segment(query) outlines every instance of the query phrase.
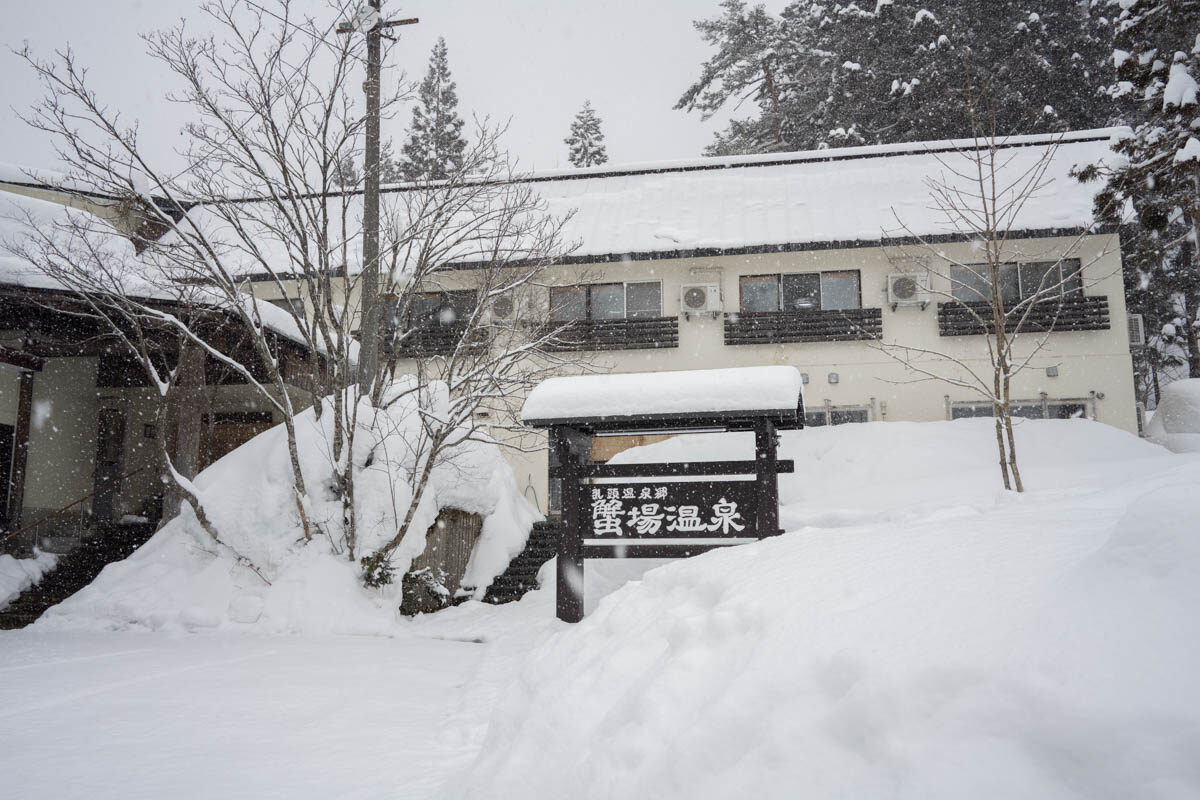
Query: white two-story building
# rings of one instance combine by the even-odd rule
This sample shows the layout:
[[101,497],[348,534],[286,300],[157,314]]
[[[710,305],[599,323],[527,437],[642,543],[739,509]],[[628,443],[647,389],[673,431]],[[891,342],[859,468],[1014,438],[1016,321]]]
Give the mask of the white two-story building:
[[[992,377],[983,331],[972,311],[983,297],[981,235],[970,216],[993,186],[990,173],[979,183],[977,151],[971,142],[935,142],[533,174],[529,179],[554,213],[575,212],[566,231],[580,246],[548,272],[543,299],[553,320],[573,323],[568,348],[586,354],[589,369],[636,372],[775,364],[795,365],[804,379],[807,426],[891,420],[928,421],[992,414],[985,395],[929,375]],[[1016,352],[1029,362],[1014,380],[1012,396],[1020,417],[1084,417],[1135,432],[1138,428],[1118,235],[1093,224],[1094,185],[1082,185],[1070,175],[1073,166],[1113,158],[1109,145],[1117,129],[1007,139],[994,151],[996,202],[1003,232],[1002,294],[1010,307],[1040,293],[1023,322]],[[430,304],[457,307],[474,303],[471,275],[477,264],[451,263],[426,288]],[[511,454],[511,462],[530,499],[547,511],[546,452]],[[639,439],[597,441],[592,456],[602,460]],[[498,325],[514,313],[508,303],[491,312]],[[279,285],[263,282],[255,292],[270,298]]]

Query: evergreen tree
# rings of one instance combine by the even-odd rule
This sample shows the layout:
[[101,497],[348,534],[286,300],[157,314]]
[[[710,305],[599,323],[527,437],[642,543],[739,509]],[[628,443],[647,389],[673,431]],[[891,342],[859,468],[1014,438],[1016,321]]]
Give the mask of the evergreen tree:
[[758,103],[761,113],[757,120],[736,122],[718,142],[719,149],[732,151],[741,148],[756,151],[787,148],[782,132],[781,95],[777,77],[780,63],[778,52],[783,43],[781,24],[760,5],[748,9],[744,0],[722,0],[722,16],[709,20],[697,20],[693,24],[704,40],[718,51],[702,65],[701,76],[683,95],[675,105],[676,109],[700,111],[705,120],[734,98],[750,98]]
[[1109,0],[1116,27],[1112,64],[1116,67],[1116,82],[1109,91],[1119,104],[1124,118],[1134,129],[1133,135],[1120,141],[1114,149],[1125,158],[1114,168],[1097,164],[1079,171],[1081,179],[1107,178],[1107,184],[1097,197],[1097,216],[1110,222],[1119,222],[1127,201],[1132,202],[1140,229],[1125,257],[1139,272],[1137,286],[1139,291],[1131,295],[1131,308],[1146,315],[1148,333],[1155,333],[1185,356],[1190,377],[1200,377],[1200,253],[1194,245],[1200,238],[1200,0]]
[[457,113],[456,85],[451,78],[448,63],[447,47],[444,38],[439,38],[432,51],[428,71],[419,88],[418,104],[414,107],[409,139],[402,148],[404,177],[408,180],[443,180],[461,165],[466,142],[461,134],[464,123]]
[[1108,122],[1099,91],[1104,79],[1100,66],[1110,32],[1105,20],[1078,0],[1021,0],[999,3],[989,0],[879,0],[861,5],[840,0],[793,0],[776,21],[760,7],[748,11],[740,0],[725,0],[721,17],[695,24],[718,52],[702,66],[701,78],[682,97],[676,106],[710,115],[732,99],[752,98],[758,106],[757,116],[733,122],[709,148],[708,153],[756,152],[970,136],[971,127],[961,94],[969,89],[991,100],[1000,134],[1024,133],[1086,127]]
[[600,119],[591,106],[589,101],[585,101],[583,108],[577,114],[570,127],[570,134],[563,142],[569,146],[569,162],[576,167],[589,167],[603,164],[608,161]]

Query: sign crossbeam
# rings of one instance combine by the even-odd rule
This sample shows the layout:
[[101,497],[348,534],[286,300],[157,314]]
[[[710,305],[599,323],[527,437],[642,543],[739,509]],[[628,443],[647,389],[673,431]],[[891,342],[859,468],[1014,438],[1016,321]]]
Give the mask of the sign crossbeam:
[[[760,468],[759,462],[755,460],[719,461],[629,464],[587,464],[580,467],[580,476],[590,478],[614,478],[635,477],[653,481],[656,477],[677,476],[703,476],[756,475]],[[790,460],[778,460],[776,464],[776,473],[794,473],[794,462]]]

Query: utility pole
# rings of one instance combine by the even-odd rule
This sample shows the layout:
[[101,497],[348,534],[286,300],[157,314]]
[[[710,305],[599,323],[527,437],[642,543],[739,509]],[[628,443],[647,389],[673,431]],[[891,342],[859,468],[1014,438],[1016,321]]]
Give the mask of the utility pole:
[[368,7],[355,23],[342,24],[337,29],[338,34],[350,34],[366,26],[367,48],[367,75],[364,87],[366,98],[366,122],[364,164],[363,261],[360,295],[360,345],[358,369],[360,395],[373,395],[373,384],[378,368],[380,313],[378,298],[379,277],[380,111],[381,61],[381,40],[383,29],[419,23],[417,18],[385,21],[380,18],[381,0],[369,0]]

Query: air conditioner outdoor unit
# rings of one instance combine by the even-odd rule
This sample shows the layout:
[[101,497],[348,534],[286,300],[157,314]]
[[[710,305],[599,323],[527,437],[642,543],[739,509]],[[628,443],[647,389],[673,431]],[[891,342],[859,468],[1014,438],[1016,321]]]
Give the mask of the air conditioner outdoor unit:
[[685,316],[708,314],[717,315],[722,309],[720,284],[685,284],[681,286],[680,303],[681,309]]
[[929,302],[929,274],[924,272],[889,273],[887,285],[888,299],[893,311],[900,306],[920,306],[923,310]]
[[493,325],[508,326],[513,325],[517,317],[516,310],[516,304],[513,297],[506,295],[502,295],[492,300],[491,313],[491,321]]
[[1145,345],[1145,333],[1144,320],[1142,314],[1128,314],[1127,319],[1128,323],[1129,343],[1131,347],[1141,347]]

